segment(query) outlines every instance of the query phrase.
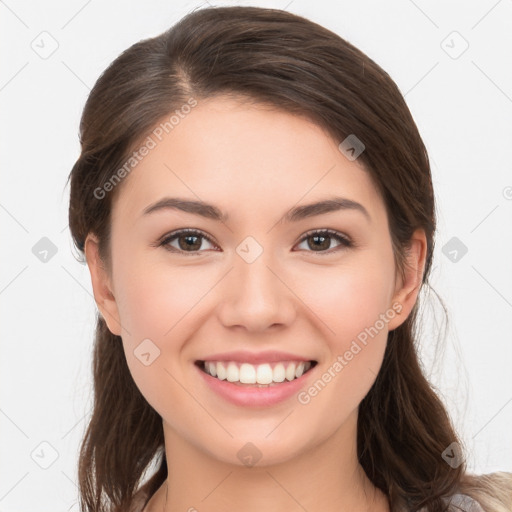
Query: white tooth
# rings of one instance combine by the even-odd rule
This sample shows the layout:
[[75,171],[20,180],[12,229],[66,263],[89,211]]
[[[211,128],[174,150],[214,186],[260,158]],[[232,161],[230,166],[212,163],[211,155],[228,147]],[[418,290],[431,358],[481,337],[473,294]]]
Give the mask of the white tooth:
[[229,382],[235,382],[239,381],[239,370],[237,365],[233,362],[229,362],[228,364],[227,371],[227,375],[226,377]]
[[[212,375],[212,371],[214,367],[215,369],[215,363],[210,363],[209,361],[205,361],[204,364],[204,368],[206,372],[208,375]],[[215,377],[215,375],[212,376]]]
[[250,384],[256,384],[256,370],[253,365],[247,363],[243,363],[240,367],[239,374],[239,378],[241,383]]
[[304,372],[304,366],[305,366],[304,362],[300,362],[297,367],[295,373],[295,375],[298,379]]
[[301,376],[312,367],[311,362],[289,363],[277,363],[273,369],[270,364],[267,363],[256,366],[249,363],[242,363],[239,368],[236,362],[231,361],[227,363],[221,362],[206,361],[204,364],[205,371],[214,377],[231,382],[239,382],[243,384],[255,384],[264,386],[270,384],[283,382],[285,379],[291,381]]
[[283,382],[285,379],[285,368],[283,364],[281,363],[277,363],[273,370],[273,376],[272,380],[275,382]]
[[214,366],[216,366],[216,370],[217,376],[220,380],[225,380],[227,376],[227,372],[225,367],[223,363],[222,362],[218,362],[217,364],[213,363]]
[[295,363],[289,363],[287,367],[285,372],[285,376],[288,381],[292,381],[295,377],[295,372],[296,368]]
[[261,364],[263,365],[258,365],[256,375],[256,380],[258,384],[268,384],[272,382],[273,373],[270,364]]

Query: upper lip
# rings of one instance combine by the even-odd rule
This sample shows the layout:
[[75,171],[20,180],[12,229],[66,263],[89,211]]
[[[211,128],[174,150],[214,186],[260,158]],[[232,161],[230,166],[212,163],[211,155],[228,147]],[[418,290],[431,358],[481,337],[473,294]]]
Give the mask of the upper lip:
[[256,352],[242,351],[231,351],[222,353],[214,354],[201,359],[201,361],[228,361],[245,362],[254,364],[270,362],[287,361],[314,361],[313,359],[286,352],[278,351],[265,351],[254,353]]

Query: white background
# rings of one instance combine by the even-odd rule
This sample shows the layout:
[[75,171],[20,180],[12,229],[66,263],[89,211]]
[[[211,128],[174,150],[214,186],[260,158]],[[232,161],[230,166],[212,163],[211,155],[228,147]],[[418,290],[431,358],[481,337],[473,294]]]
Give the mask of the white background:
[[[96,308],[87,269],[74,259],[67,222],[68,190],[64,183],[79,153],[78,122],[86,98],[97,77],[120,52],[141,39],[162,33],[201,1],[65,1],[26,2],[0,1],[0,59],[1,158],[0,218],[3,263],[0,267],[1,346],[0,429],[0,512],[77,510],[76,464],[78,447],[90,408],[91,377],[90,362]],[[306,17],[329,28],[365,52],[391,75],[403,93],[430,154],[437,201],[439,223],[431,285],[447,305],[448,325],[435,295],[431,292],[424,317],[422,347],[425,369],[441,393],[468,449],[469,471],[480,473],[512,469],[512,335],[512,1],[447,2],[418,0],[370,1],[285,0],[234,4],[281,8]],[[44,264],[31,250],[42,237],[49,237],[58,252]],[[441,250],[455,236],[467,246],[469,252],[453,263]],[[58,43],[55,53],[43,59],[32,47],[49,47]],[[46,470],[39,466],[50,463],[54,449],[59,456]],[[470,45],[459,57],[464,42],[455,31]],[[436,345],[445,327],[448,335]]]

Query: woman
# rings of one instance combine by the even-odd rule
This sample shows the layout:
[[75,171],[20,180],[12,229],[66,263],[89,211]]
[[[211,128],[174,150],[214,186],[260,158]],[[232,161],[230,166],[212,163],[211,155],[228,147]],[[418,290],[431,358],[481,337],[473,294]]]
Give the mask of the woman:
[[94,356],[94,410],[81,449],[79,467],[81,508],[88,511],[261,510],[353,511],[440,510],[503,511],[512,509],[511,474],[499,473],[477,477],[466,473],[463,450],[445,409],[422,373],[415,349],[414,329],[420,288],[428,282],[435,232],[435,206],[428,156],[413,119],[396,85],[376,63],[337,35],[301,17],[283,11],[249,7],[224,7],[196,10],[160,36],[137,43],[120,55],[99,78],[86,103],[80,127],[82,152],[71,173],[70,226],[76,247],[85,254],[99,311]]

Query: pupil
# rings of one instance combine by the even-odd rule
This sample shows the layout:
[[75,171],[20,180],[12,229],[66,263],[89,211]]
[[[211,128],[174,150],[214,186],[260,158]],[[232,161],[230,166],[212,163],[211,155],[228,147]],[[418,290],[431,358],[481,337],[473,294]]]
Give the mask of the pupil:
[[[315,248],[328,249],[329,247],[329,238],[330,237],[326,236],[315,235],[311,237],[315,240],[316,245],[312,246],[309,247],[311,248]],[[320,244],[316,244],[317,241],[320,241]]]
[[[195,249],[199,249],[201,245],[200,241],[198,244],[199,237],[195,235],[185,235],[181,237],[180,237],[180,248],[185,250],[189,248]],[[188,240],[183,244],[181,242],[184,239]],[[195,244],[194,242],[190,242],[191,239],[195,239]]]

